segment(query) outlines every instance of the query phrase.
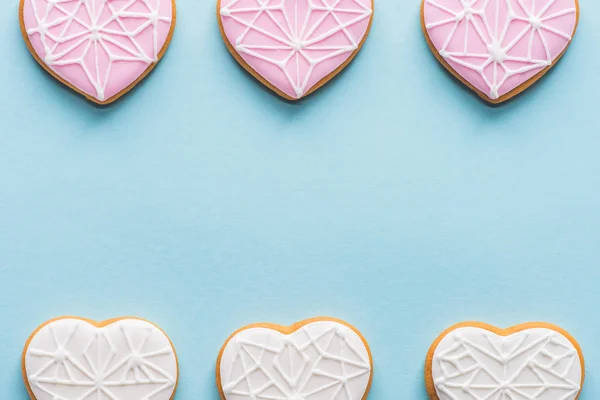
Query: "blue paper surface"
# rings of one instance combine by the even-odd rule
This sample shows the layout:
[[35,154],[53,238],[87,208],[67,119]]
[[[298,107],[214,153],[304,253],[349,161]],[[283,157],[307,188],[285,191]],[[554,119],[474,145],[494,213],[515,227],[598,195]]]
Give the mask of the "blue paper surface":
[[212,0],[178,0],[178,24],[170,50],[155,71],[127,96],[110,107],[98,108],[59,84],[36,64],[20,37],[16,0],[5,0],[0,7],[0,267],[0,398],[27,400],[19,369],[23,342],[38,324],[58,315],[77,315],[98,320],[129,314],[153,320],[168,332],[178,351],[181,369],[178,400],[217,399],[213,369],[219,348],[231,332],[247,323],[266,321],[288,324],[311,316],[332,315],[356,325],[370,342],[376,364],[371,399],[427,399],[423,384],[423,362],[429,345],[446,326],[465,320],[480,320],[503,327],[537,319],[561,325],[579,340],[587,360],[587,380],[580,400],[600,398],[600,317],[595,314],[600,300],[600,135],[597,100],[600,89],[600,2],[583,1],[579,30],[570,49],[557,67],[523,95],[499,107],[486,105],[443,70],[431,54],[420,31],[419,1],[377,0],[373,28],[365,46],[347,70],[314,95],[293,105],[271,94],[235,63],[220,38]]

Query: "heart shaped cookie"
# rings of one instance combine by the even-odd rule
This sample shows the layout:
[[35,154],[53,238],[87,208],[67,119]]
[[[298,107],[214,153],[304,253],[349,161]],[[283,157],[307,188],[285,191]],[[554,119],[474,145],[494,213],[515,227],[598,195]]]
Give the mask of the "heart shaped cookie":
[[366,399],[372,379],[372,359],[367,342],[355,328],[340,320],[329,318],[315,318],[299,322],[289,327],[270,324],[254,324],[242,328],[229,337],[220,351],[217,362],[217,383],[222,400],[244,400],[267,399],[294,400],[333,400],[337,399],[354,400]]
[[526,89],[542,77],[563,55],[571,41],[577,27],[579,12],[578,0],[423,0],[422,11],[422,27],[429,46],[440,63],[455,76],[485,100],[492,103],[498,103],[508,100]]
[[174,398],[178,377],[178,364],[174,349],[169,339],[161,329],[147,321],[134,318],[120,318],[97,323],[93,321],[70,317],[63,317],[43,323],[29,338],[23,352],[23,374],[27,389],[33,400],[73,400],[92,399],[131,400],[168,400]]
[[175,0],[20,0],[20,20],[22,33],[29,50],[40,65],[59,81],[98,104],[107,104],[113,102],[130,90],[152,70],[165,53],[171,39],[175,25]]
[[347,66],[359,51],[368,34],[373,16],[374,0],[218,0],[217,5],[218,19],[222,35],[228,48],[236,60],[257,79],[281,96],[289,100],[297,100],[313,92],[325,84]]
[[426,387],[431,400],[574,400],[578,398],[584,379],[584,364],[582,352],[574,338],[561,328],[545,323],[527,323],[507,329],[502,329],[476,322],[458,324],[448,329],[438,337],[431,347],[427,356],[425,371]]

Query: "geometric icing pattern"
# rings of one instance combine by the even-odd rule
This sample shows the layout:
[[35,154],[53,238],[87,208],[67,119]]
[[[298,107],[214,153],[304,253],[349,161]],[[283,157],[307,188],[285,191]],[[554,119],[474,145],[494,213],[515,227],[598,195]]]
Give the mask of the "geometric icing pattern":
[[501,336],[484,329],[470,327],[456,329],[441,340],[434,353],[432,369],[432,377],[439,400],[575,400],[579,394],[583,373],[578,351],[568,339],[558,332],[548,329],[537,328],[524,330],[508,336]]
[[22,23],[29,42],[43,66],[80,91],[100,103],[107,101],[124,90],[133,83],[158,61],[174,25],[174,0],[22,0],[23,19]]
[[276,89],[292,99],[302,98],[318,83],[330,75],[339,67],[354,56],[367,35],[373,11],[372,0],[220,0],[220,24],[232,50],[251,68]]
[[289,335],[267,328],[251,328],[243,330],[231,338],[224,349],[218,366],[222,392],[226,400],[360,400],[364,398],[368,387],[372,370],[368,351],[360,337],[349,327],[334,321],[318,321],[304,326]]
[[30,389],[36,400],[170,400],[174,394],[178,376],[177,362],[173,348],[165,334],[158,328],[146,321],[134,319],[123,319],[101,328],[95,326],[83,320],[67,318],[57,320],[46,325],[33,336],[26,349],[24,371]]
[[523,84],[553,64],[562,54],[570,42],[575,31],[577,23],[577,0],[424,0],[423,15],[426,32],[434,48],[455,72],[493,102]]

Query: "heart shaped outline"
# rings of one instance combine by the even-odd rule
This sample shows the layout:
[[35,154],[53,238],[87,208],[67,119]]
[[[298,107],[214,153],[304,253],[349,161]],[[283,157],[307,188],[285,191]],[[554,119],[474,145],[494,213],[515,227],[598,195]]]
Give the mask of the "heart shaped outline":
[[298,101],[308,96],[316,91],[333,79],[345,69],[350,64],[360,51],[370,33],[374,17],[375,9],[375,0],[371,0],[371,14],[369,18],[369,23],[364,35],[357,47],[346,60],[331,73],[320,80],[301,96],[297,98],[292,97],[288,95],[271,83],[249,65],[236,50],[229,40],[224,29],[220,10],[222,0],[217,0],[217,5],[216,10],[217,18],[221,35],[226,46],[231,54],[238,63],[243,68],[262,84],[281,97],[289,101]]
[[218,354],[216,365],[216,382],[221,400],[226,400],[222,385],[220,367],[222,357],[225,350],[230,341],[238,334],[246,330],[254,328],[264,328],[273,330],[285,335],[290,335],[307,325],[317,322],[334,322],[346,326],[359,336],[366,350],[369,358],[370,370],[369,380],[363,396],[361,400],[366,400],[368,396],[372,383],[374,366],[372,355],[368,342],[358,329],[343,320],[331,317],[315,317],[300,321],[288,326],[265,322],[249,324],[240,328],[235,331],[226,339]]
[[456,324],[448,328],[439,335],[434,341],[430,347],[427,354],[425,364],[425,382],[426,390],[430,400],[440,400],[434,385],[432,368],[434,353],[441,341],[448,335],[454,331],[461,328],[477,328],[489,331],[499,336],[505,337],[528,329],[541,328],[554,331],[565,337],[574,347],[577,351],[581,366],[582,375],[581,377],[580,390],[575,399],[579,399],[585,378],[585,366],[583,354],[578,342],[572,335],[562,328],[553,324],[542,322],[528,322],[516,325],[505,329],[481,322],[473,321],[469,321]]
[[29,38],[25,24],[24,14],[25,0],[20,0],[19,9],[19,21],[21,33],[29,51],[38,64],[55,79],[75,92],[83,96],[88,100],[99,105],[108,105],[118,100],[130,91],[149,75],[162,59],[170,45],[174,32],[177,20],[176,13],[176,0],[171,0],[172,8],[172,14],[171,25],[166,40],[157,55],[157,60],[149,65],[145,71],[128,86],[109,98],[102,101],[79,89],[62,77],[48,66],[44,62],[39,56],[35,50]]
[[162,328],[156,324],[143,318],[127,316],[118,317],[101,321],[97,321],[85,318],[74,316],[60,316],[46,321],[37,327],[28,338],[23,349],[21,359],[22,378],[23,378],[28,394],[32,400],[37,400],[30,386],[26,370],[26,357],[29,346],[34,337],[45,327],[57,321],[71,319],[85,322],[97,328],[103,328],[123,320],[134,320],[143,321],[150,324],[160,331],[167,339],[172,349],[176,364],[176,380],[170,400],[174,399],[178,387],[179,379],[179,361],[176,350],[170,338]]
[[457,72],[452,67],[440,54],[438,50],[434,45],[428,33],[425,21],[425,4],[427,0],[422,0],[420,16],[421,20],[421,27],[427,43],[430,50],[439,63],[452,75],[463,84],[485,101],[492,104],[499,104],[511,99],[519,94],[524,92],[544,76],[548,71],[554,67],[567,51],[571,44],[576,34],[579,23],[580,11],[579,0],[574,0],[576,8],[576,19],[571,38],[563,51],[554,59],[550,65],[541,70],[528,80],[501,96],[497,99],[493,99],[478,89],[472,84],[464,78]]

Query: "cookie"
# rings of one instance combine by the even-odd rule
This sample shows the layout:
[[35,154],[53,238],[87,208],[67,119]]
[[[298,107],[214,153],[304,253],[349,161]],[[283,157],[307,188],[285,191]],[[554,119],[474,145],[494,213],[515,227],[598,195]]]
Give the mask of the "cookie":
[[55,78],[96,104],[107,104],[113,102],[125,94],[150,73],[164,54],[171,40],[175,24],[175,0],[21,0],[19,14],[22,34],[31,53],[38,63]]
[[290,100],[297,100],[317,90],[345,68],[358,53],[369,32],[373,16],[374,0],[217,0],[217,15],[221,33],[230,52],[239,63],[258,80],[284,98]]
[[63,317],[48,321],[35,330],[26,343],[22,357],[22,370],[25,383],[32,400],[71,400],[94,399],[129,400],[168,400],[174,397],[178,379],[178,364],[176,354],[172,344],[167,336],[160,328],[149,322],[138,318],[120,318],[99,322],[73,317]]
[[231,335],[224,344],[219,354],[216,368],[218,389],[223,400],[245,400],[268,399],[291,400],[363,400],[367,398],[372,378],[373,364],[369,347],[365,339],[355,328],[343,321],[331,318],[322,317],[301,321],[288,327],[267,323],[262,323],[245,326]]
[[564,54],[575,33],[579,16],[578,0],[422,0],[422,27],[428,44],[438,61],[451,73],[489,103],[501,103],[524,91],[548,72]]
[[478,322],[468,322],[453,326],[441,334],[432,345],[427,356],[425,370],[426,389],[431,400],[574,400],[578,398],[584,379],[584,361],[580,347],[573,337],[561,328],[547,323],[526,323],[506,329],[502,329]]

